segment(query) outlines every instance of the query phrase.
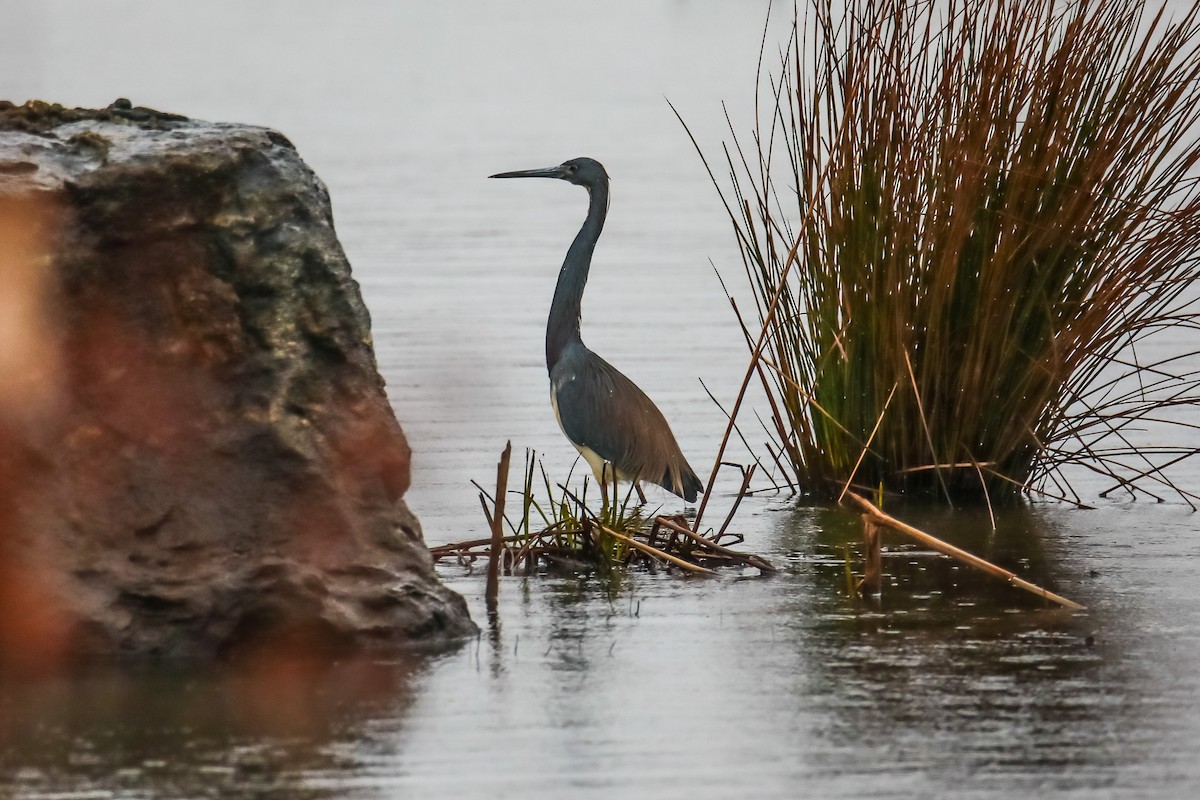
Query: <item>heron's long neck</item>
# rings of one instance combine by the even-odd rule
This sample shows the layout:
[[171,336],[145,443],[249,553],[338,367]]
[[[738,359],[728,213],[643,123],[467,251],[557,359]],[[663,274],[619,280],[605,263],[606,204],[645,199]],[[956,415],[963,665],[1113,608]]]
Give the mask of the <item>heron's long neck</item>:
[[601,183],[589,189],[589,207],[587,217],[569,249],[562,266],[551,306],[546,333],[546,356],[548,369],[553,368],[568,344],[580,341],[581,300],[587,280],[594,248],[602,230],[607,212],[609,192],[607,183]]

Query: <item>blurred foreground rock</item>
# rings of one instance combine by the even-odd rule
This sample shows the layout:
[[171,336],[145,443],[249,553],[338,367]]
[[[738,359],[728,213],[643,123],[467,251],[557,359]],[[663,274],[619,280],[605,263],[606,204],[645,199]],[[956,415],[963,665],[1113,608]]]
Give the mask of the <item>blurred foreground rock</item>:
[[0,661],[39,670],[89,651],[208,657],[276,638],[298,648],[381,646],[454,637],[475,631],[461,598],[438,583],[417,522],[401,498],[409,484],[409,450],[375,367],[367,313],[334,230],[327,191],[284,137],[266,129],[194,121],[117,102],[107,110],[70,110],[38,103],[0,106]]

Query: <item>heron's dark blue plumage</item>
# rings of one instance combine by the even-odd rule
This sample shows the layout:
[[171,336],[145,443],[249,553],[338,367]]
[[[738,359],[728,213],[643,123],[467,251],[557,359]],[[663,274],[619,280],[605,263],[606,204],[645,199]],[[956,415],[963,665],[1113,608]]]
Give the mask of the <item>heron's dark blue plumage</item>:
[[595,246],[605,222],[609,197],[608,177],[601,163],[589,158],[575,158],[556,167],[496,174],[490,177],[545,177],[562,179],[585,187],[589,193],[588,215],[571,245],[562,266],[551,307],[546,331],[546,357],[551,385],[552,402],[564,434],[585,457],[601,483],[613,481],[612,468],[621,480],[650,481],[693,502],[704,487],[685,459],[663,415],[650,399],[630,380],[584,345],[580,335],[581,302]]

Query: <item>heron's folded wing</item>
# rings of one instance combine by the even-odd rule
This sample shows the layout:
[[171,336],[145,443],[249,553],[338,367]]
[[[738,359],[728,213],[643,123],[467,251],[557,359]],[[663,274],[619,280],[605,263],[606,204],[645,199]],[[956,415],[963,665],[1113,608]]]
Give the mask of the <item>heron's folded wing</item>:
[[625,473],[642,475],[657,482],[677,445],[664,417],[650,399],[630,380],[601,358],[589,352],[589,358],[581,360],[572,370],[555,381],[558,412],[564,432],[574,443],[587,447]]

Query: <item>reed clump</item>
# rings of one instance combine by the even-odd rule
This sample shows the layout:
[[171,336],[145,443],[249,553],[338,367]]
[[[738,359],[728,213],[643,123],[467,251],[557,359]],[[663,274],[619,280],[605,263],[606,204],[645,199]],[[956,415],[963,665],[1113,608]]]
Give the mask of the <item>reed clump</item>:
[[1140,360],[1139,345],[1167,330],[1193,337],[1197,326],[1195,282],[1200,272],[1200,191],[1195,167],[1200,155],[1200,6],[1173,19],[1134,0],[934,0],[813,0],[799,8],[774,76],[760,64],[760,120],[750,137],[731,131],[719,179],[706,159],[729,214],[754,296],[757,324],[743,318],[753,362],[746,379],[762,382],[773,410],[769,427],[788,481],[811,493],[837,497],[852,483],[909,492],[1011,499],[1028,490],[1079,502],[1062,471],[1074,463],[1111,477],[1115,488],[1161,497],[1165,486],[1187,499],[1195,496],[1171,483],[1168,467],[1196,451],[1170,432],[1168,446],[1154,446],[1137,430],[1152,422],[1196,430],[1181,409],[1197,401],[1196,349],[1185,346],[1168,359]]

